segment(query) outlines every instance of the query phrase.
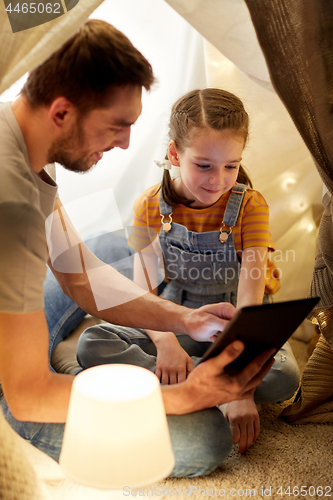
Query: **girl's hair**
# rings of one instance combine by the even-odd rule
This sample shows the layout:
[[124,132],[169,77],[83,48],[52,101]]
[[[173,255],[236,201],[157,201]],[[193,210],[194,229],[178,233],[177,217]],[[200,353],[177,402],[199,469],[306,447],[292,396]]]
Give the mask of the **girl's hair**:
[[[240,99],[235,95],[224,90],[213,88],[207,88],[202,90],[195,90],[188,93],[179,99],[172,108],[171,116],[169,126],[169,139],[174,141],[179,152],[181,152],[190,145],[198,129],[229,130],[233,131],[244,139],[244,146],[248,137],[249,118]],[[179,204],[190,205],[194,201],[180,196],[175,192],[169,170],[164,170],[161,186],[163,198],[169,205]],[[248,185],[252,187],[251,181],[247,173],[244,168],[240,166],[237,181]]]

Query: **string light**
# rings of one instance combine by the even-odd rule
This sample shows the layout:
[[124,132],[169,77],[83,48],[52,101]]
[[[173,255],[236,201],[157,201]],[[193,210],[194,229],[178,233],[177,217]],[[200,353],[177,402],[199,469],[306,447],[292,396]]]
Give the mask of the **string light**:
[[295,184],[296,186],[296,179],[292,177],[288,177],[284,179],[281,184],[282,188],[285,191],[289,191]]

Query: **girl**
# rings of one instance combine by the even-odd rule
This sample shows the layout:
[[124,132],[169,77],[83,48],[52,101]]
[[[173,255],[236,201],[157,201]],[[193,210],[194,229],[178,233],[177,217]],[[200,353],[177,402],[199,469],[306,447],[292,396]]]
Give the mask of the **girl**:
[[[134,280],[144,287],[154,288],[157,282],[157,261],[158,249],[155,243],[151,244],[153,230],[157,231],[164,259],[165,272],[168,283],[163,293],[164,298],[191,308],[219,302],[230,302],[238,307],[261,304],[280,288],[273,263],[268,259],[268,252],[274,250],[268,226],[268,207],[262,195],[253,189],[250,180],[241,165],[243,150],[247,141],[249,120],[242,103],[235,95],[219,89],[210,88],[190,92],[178,100],[172,108],[167,159],[159,165],[164,167],[162,183],[145,191],[134,204],[134,223],[128,242],[136,252],[134,262]],[[111,327],[121,340],[142,348],[147,356],[154,359],[153,366],[145,361],[143,365],[153,370],[164,385],[182,382],[209,345],[205,342],[198,343],[185,335],[147,330],[121,332],[118,327]],[[255,393],[256,403],[277,403],[289,398],[294,394],[299,382],[299,369],[288,344],[276,355],[274,365]],[[225,415],[231,426],[234,443],[239,443],[240,452],[246,451],[259,435],[260,419],[253,399],[230,402],[225,408]],[[105,347],[106,333],[84,332],[79,343],[78,358],[84,368],[99,363],[97,359],[92,362],[88,353],[92,340],[96,351],[96,341]],[[179,176],[172,181],[170,170],[172,165],[179,168]],[[116,362],[112,347],[107,361],[103,351],[103,362]],[[156,351],[149,340],[155,344]]]

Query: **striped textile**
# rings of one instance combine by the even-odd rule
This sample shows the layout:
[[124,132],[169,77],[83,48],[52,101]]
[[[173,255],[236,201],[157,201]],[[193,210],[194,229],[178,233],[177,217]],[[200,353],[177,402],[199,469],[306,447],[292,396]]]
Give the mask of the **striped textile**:
[[321,335],[315,349],[304,370],[301,382],[301,387],[298,396],[293,404],[284,409],[281,415],[283,419],[292,424],[323,423],[333,423],[333,372],[332,368],[333,362],[333,352],[323,335]]
[[[257,191],[248,188],[245,194],[243,202],[237,222],[232,231],[236,250],[241,253],[245,248],[261,246],[266,247],[271,251],[275,251],[269,228],[269,208],[263,196]],[[128,241],[129,245],[135,250],[139,251],[148,246],[159,233],[161,226],[161,219],[159,207],[159,190],[160,184],[156,184],[144,192],[136,201],[134,205],[134,217],[133,226]],[[190,231],[201,232],[216,231],[220,229],[225,209],[230,195],[230,191],[222,196],[215,204],[207,208],[191,208],[180,204],[175,206],[172,215],[172,221],[183,225]],[[265,294],[275,294],[280,288],[280,282],[274,275],[275,266],[272,261],[268,258]],[[149,235],[146,228],[150,228]]]
[[[271,81],[279,97],[286,107],[293,121],[309,150],[316,166],[331,195],[333,195],[333,115],[332,111],[333,97],[333,36],[333,2],[313,0],[245,0],[251,16],[254,27],[269,70]],[[331,202],[326,208],[321,222],[318,239],[318,249],[310,295],[317,294],[321,298],[316,315],[322,335],[304,371],[301,393],[302,399],[288,408],[288,423],[333,422],[333,310],[333,258],[333,207]]]

